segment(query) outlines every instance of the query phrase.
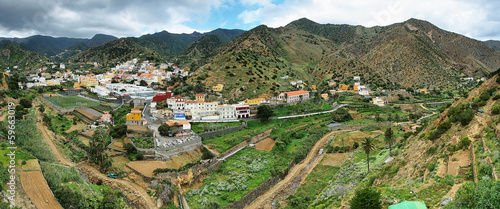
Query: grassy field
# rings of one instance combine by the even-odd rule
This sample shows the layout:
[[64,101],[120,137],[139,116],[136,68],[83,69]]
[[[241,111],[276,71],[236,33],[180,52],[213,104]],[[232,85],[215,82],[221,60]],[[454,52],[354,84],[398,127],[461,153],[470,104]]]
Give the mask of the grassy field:
[[333,108],[331,105],[326,102],[322,101],[320,105],[316,104],[312,101],[307,101],[309,102],[298,103],[294,105],[287,106],[281,105],[277,107],[277,108],[273,110],[274,114],[274,116],[278,117],[283,116],[294,115],[298,114],[316,112],[332,110]]
[[316,195],[318,195],[328,184],[327,179],[331,179],[339,169],[338,167],[335,167],[323,165],[317,165],[306,179],[304,183],[297,189],[295,193],[288,198],[288,208],[300,208],[307,207],[308,203],[315,200]]
[[99,105],[99,102],[97,102],[87,99],[77,96],[60,96],[56,97],[44,97],[46,98],[59,106],[63,107],[64,108],[80,107],[85,106],[95,106]]
[[233,127],[239,126],[243,123],[239,122],[230,122],[226,123],[192,123],[191,126],[192,130],[196,133],[203,133],[212,130],[212,129],[215,130],[223,129]]

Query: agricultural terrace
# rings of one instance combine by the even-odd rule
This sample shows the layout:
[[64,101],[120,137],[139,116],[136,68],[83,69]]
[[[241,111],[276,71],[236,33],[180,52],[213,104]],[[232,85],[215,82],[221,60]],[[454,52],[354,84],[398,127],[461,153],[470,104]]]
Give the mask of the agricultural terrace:
[[87,106],[87,107],[100,105],[99,104],[101,103],[91,100],[87,99],[77,96],[59,96],[55,97],[44,97],[47,99],[57,105],[64,108],[70,108]]
[[[277,175],[286,169],[291,161],[299,162],[305,158],[315,142],[329,132],[325,125],[329,120],[330,116],[326,114],[302,118],[297,118],[282,120],[273,120],[267,123],[261,123],[257,121],[248,121],[248,128],[235,133],[210,139],[204,140],[204,142],[210,140],[207,144],[215,147],[215,149],[223,147],[225,140],[236,140],[241,141],[245,140],[245,136],[254,136],[267,130],[273,129],[270,138],[274,139],[276,142],[271,151],[266,151],[250,148],[246,148],[224,161],[220,168],[213,172],[204,180],[201,186],[186,193],[188,198],[188,203],[194,208],[204,207],[209,204],[219,203],[221,207],[225,206],[241,198],[247,193],[260,185],[271,177]],[[221,153],[229,148],[225,149],[219,149]],[[232,134],[232,139],[228,136]]]
[[278,117],[285,116],[301,114],[317,112],[332,110],[333,109],[332,105],[326,102],[326,101],[321,100],[319,101],[310,101],[299,103],[292,105],[280,105],[273,109],[274,115],[274,116]]
[[195,123],[191,123],[191,130],[198,134],[208,132],[213,130],[217,130],[234,127],[239,126],[243,123],[239,122],[218,123],[199,123],[193,122]]

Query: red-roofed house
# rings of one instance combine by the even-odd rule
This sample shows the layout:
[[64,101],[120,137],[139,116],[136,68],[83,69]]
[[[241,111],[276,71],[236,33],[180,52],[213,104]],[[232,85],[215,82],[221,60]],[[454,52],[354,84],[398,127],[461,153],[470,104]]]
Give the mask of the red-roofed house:
[[167,92],[163,93],[159,93],[153,96],[153,102],[161,102],[171,97],[172,93],[173,92]]
[[278,97],[278,99],[282,100],[286,100],[286,103],[291,104],[289,103],[294,103],[302,101],[306,101],[309,100],[309,93],[308,91],[300,90],[298,91],[294,91],[281,93]]

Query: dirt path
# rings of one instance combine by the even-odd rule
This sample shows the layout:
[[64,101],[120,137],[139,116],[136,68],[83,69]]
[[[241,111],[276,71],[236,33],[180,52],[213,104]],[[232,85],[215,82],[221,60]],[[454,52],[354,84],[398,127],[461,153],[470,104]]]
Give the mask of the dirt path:
[[317,158],[319,155],[319,151],[327,142],[333,135],[338,133],[340,131],[334,131],[322,137],[313,147],[310,151],[306,158],[299,164],[295,166],[290,170],[288,175],[283,180],[278,183],[249,205],[244,208],[250,209],[259,208],[272,208],[272,202],[276,197],[281,196],[286,196],[290,195],[290,193],[295,191],[289,191],[289,188],[296,187],[299,185],[293,185],[297,182],[300,182],[304,180],[313,169],[319,162]]
[[[38,130],[42,133],[44,139],[49,145],[52,151],[56,156],[60,162],[71,167],[75,167],[80,168],[82,173],[84,173],[89,176],[89,180],[95,183],[99,181],[104,183],[114,189],[122,192],[127,200],[135,205],[136,207],[141,208],[149,209],[158,208],[152,199],[147,193],[145,189],[138,185],[124,180],[117,179],[113,179],[108,177],[89,165],[78,164],[78,165],[75,164],[66,159],[59,151],[54,143],[53,138],[53,134],[48,131],[47,127],[42,124],[42,122],[37,122],[37,126]],[[41,115],[38,111],[38,119],[42,121]]]
[[115,190],[121,191],[127,200],[131,203],[138,208],[145,209],[151,209],[158,208],[152,199],[148,194],[145,189],[134,183],[119,179],[112,179],[101,173],[92,166],[83,164],[78,166],[81,170],[81,172],[87,175],[89,180],[94,183],[101,182],[109,186]]
[[72,166],[71,167],[75,166],[75,164],[66,159],[57,149],[56,145],[54,143],[54,135],[48,131],[46,126],[43,125],[41,114],[38,111],[38,115],[37,119],[41,122],[37,122],[36,127],[37,125],[38,130],[42,133],[44,139],[48,144],[50,147],[52,151],[56,156],[60,162],[68,166]]
[[40,209],[63,209],[63,207],[58,203],[48,185],[41,171],[30,171],[26,172],[20,172],[19,174],[21,182],[25,192],[36,207]]

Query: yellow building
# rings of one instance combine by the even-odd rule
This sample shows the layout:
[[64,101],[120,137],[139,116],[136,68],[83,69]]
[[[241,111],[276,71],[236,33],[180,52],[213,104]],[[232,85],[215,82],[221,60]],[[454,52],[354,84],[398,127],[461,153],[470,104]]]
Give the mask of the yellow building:
[[347,91],[349,87],[349,85],[341,84],[339,86],[339,90],[342,91]]
[[196,94],[196,101],[200,101],[204,102],[205,100],[205,94]]
[[259,98],[255,98],[257,99],[248,99],[244,100],[245,103],[249,105],[259,105],[261,103],[261,99]]
[[141,121],[142,115],[142,114],[140,110],[135,109],[130,112],[132,113],[128,113],[126,116],[126,125],[142,125],[142,119]]
[[321,96],[324,100],[328,100],[329,98],[328,94],[321,94]]
[[222,84],[217,84],[217,85],[212,87],[212,91],[217,92],[219,92],[223,90],[224,85]]
[[417,90],[421,93],[427,94],[430,92],[425,88]]
[[81,83],[81,86],[89,87],[92,86],[98,86],[98,81],[94,78],[89,78],[85,80],[84,79]]
[[74,82],[74,88],[78,88],[81,87],[80,83],[76,82]]

